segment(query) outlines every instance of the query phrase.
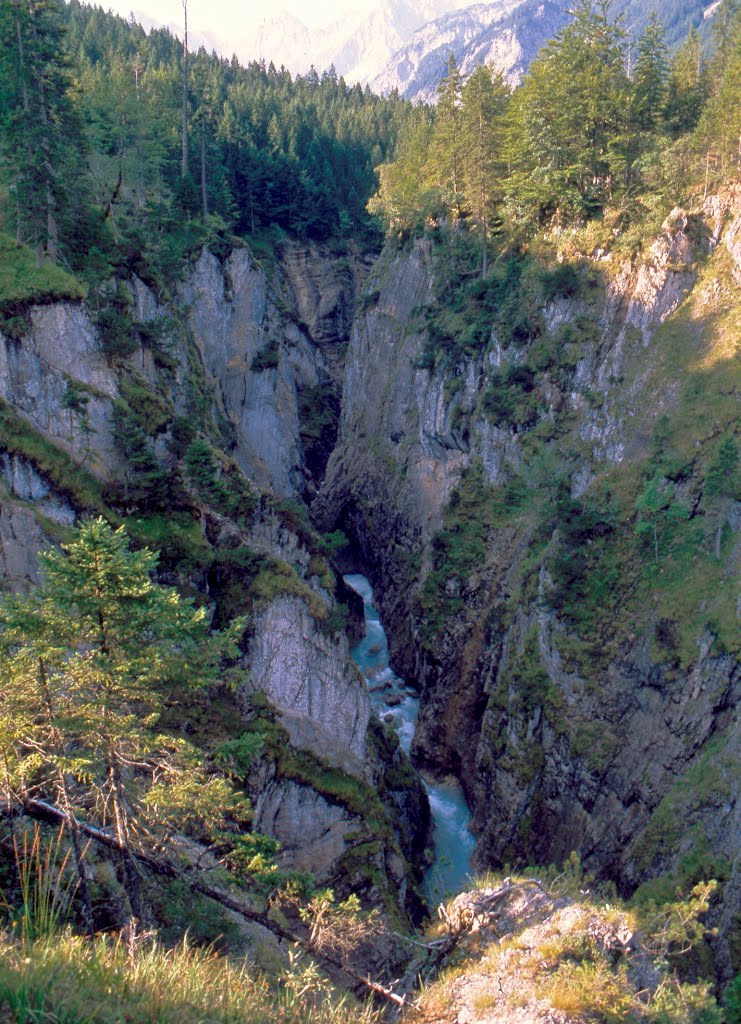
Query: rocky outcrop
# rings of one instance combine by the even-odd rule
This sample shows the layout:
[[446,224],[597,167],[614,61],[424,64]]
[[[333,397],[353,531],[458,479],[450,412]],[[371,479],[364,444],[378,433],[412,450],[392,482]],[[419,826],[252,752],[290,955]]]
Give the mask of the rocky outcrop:
[[254,634],[249,653],[250,689],[265,694],[281,714],[281,719],[295,747],[307,749],[351,774],[362,775],[366,754],[366,737],[370,713],[370,705],[366,687],[350,662],[347,638],[344,634],[326,635],[312,616],[304,601],[297,597],[283,596],[271,602],[254,620]]
[[32,463],[14,454],[0,451],[0,579],[8,589],[15,592],[24,591],[39,582],[38,552],[49,546],[49,528],[56,526],[73,526],[77,513],[65,498],[56,493],[52,485],[38,473]]
[[76,443],[74,418],[62,401],[68,382],[74,381],[83,386],[87,401],[86,411],[90,426],[90,467],[102,477],[115,475],[117,464],[111,433],[111,401],[118,394],[117,377],[102,353],[98,333],[87,310],[80,304],[59,303],[31,308],[29,312],[30,330],[19,342],[0,334],[0,395],[46,437],[73,455],[79,454]]

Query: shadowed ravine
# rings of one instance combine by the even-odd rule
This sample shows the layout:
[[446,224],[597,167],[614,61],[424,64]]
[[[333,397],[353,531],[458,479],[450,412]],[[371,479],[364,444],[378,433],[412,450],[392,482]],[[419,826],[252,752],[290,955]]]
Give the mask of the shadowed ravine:
[[[390,668],[387,638],[373,602],[373,590],[367,578],[359,573],[344,576],[345,582],[363,598],[366,634],[352,651],[353,658],[367,681],[373,709],[382,720],[391,723],[398,732],[403,749],[408,753],[412,742],[419,701],[412,688]],[[436,783],[424,778],[434,822],[435,858],[425,877],[425,895],[433,907],[447,895],[463,890],[470,871],[474,839],[468,828],[470,814],[460,786],[454,779]]]

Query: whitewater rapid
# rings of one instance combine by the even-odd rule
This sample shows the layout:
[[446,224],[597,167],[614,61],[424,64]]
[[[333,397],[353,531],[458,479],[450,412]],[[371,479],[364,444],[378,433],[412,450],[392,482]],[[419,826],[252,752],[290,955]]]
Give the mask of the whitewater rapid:
[[[387,636],[374,605],[372,585],[362,574],[347,574],[343,579],[363,600],[365,620],[365,635],[352,651],[355,662],[366,680],[374,712],[396,729],[403,749],[409,754],[420,701],[413,689],[390,668]],[[470,814],[459,783],[453,778],[440,783],[423,777],[433,817],[435,857],[425,876],[425,894],[432,908],[446,898],[465,889],[471,870],[471,857],[476,840],[468,829]]]

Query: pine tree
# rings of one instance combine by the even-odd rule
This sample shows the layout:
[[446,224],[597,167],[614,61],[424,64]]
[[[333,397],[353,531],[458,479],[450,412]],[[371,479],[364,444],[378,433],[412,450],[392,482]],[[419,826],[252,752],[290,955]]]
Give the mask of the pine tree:
[[206,612],[151,580],[158,556],[147,550],[131,551],[123,528],[114,531],[102,518],[83,524],[74,542],[40,556],[45,582],[29,597],[6,600],[0,611],[0,642],[4,655],[0,718],[5,733],[15,721],[16,738],[11,744],[12,786],[27,793],[57,793],[68,810],[73,800],[89,820],[112,828],[120,853],[124,884],[135,918],[146,914],[133,853],[145,834],[153,834],[159,819],[168,820],[167,796],[183,811],[182,786],[192,795],[195,783],[202,811],[217,820],[240,808],[223,780],[206,777],[187,742],[159,735],[157,724],[166,705],[216,680],[222,656],[235,653],[234,643],[244,625],[237,621],[226,634],[210,635]]
[[403,231],[413,227],[421,227],[428,218],[437,219],[443,208],[439,187],[428,180],[433,176],[431,168],[431,153],[433,149],[433,125],[427,110],[420,108],[416,113],[416,119],[408,124],[403,131],[398,148],[398,155],[396,161],[381,164],[376,170],[379,178],[379,188],[368,204],[369,213],[383,218],[388,226]]
[[0,106],[2,154],[10,172],[14,217],[19,241],[26,241],[36,248],[38,263],[44,255],[56,261],[59,252],[60,226],[73,180],[77,152],[82,150],[80,130],[68,98],[68,75],[63,56],[63,5],[60,0],[0,0]]
[[638,55],[633,75],[633,98],[634,114],[639,130],[647,132],[654,132],[661,120],[667,93],[668,60],[663,25],[658,15],[653,11],[648,25],[638,44]]
[[455,54],[451,52],[448,60],[446,74],[438,85],[438,96],[437,111],[432,148],[432,168],[436,183],[439,187],[444,201],[451,214],[455,217],[461,216],[463,205],[461,107],[462,99],[462,80],[456,61]]
[[712,83],[711,95],[704,107],[697,127],[695,143],[701,153],[704,165],[706,191],[709,186],[711,174],[718,180],[722,181],[734,174],[741,175],[741,4],[736,0],[732,3],[725,2],[718,14],[719,20],[715,26],[716,48],[711,64],[709,77]]
[[733,504],[741,497],[741,480],[739,472],[739,450],[734,437],[727,436],[720,443],[706,477],[704,491],[704,496],[709,523],[713,529],[715,538],[714,543],[715,556],[719,561],[721,556],[721,544],[723,528],[728,521]]
[[695,128],[699,120],[707,94],[707,79],[702,54],[702,43],[698,32],[693,27],[681,48],[677,51],[671,64],[668,82],[665,116],[668,127],[673,136],[677,137]]
[[608,19],[609,0],[580,0],[574,11],[574,20],[547,45],[529,68],[522,85],[513,98],[507,134],[507,154],[513,169],[511,184],[512,198],[524,208],[524,215],[544,219],[558,213],[564,217],[589,216],[598,212],[624,185],[626,159],[625,148],[629,106],[629,85],[624,68],[624,33]]
[[462,88],[462,162],[467,206],[471,211],[482,245],[482,276],[486,276],[488,265],[488,240],[495,204],[502,191],[499,179],[503,172],[501,161],[501,126],[509,95],[509,90],[501,73],[494,75],[488,66],[482,65],[475,70]]

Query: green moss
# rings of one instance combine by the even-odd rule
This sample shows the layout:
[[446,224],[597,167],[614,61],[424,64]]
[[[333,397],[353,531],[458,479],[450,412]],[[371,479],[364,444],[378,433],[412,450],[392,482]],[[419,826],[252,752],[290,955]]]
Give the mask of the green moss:
[[18,415],[9,403],[0,398],[0,449],[24,457],[51,483],[56,491],[67,497],[78,510],[101,512],[112,522],[118,521],[105,503],[100,485],[95,478],[69,456],[66,452],[59,448],[32,427],[28,422]]
[[292,747],[287,733],[277,720],[275,712],[263,695],[256,694],[251,697],[252,706],[251,719],[245,732],[262,737],[262,754],[274,763],[279,777],[311,787],[332,803],[337,804],[364,820],[367,827],[375,831],[379,837],[390,838],[391,834],[385,809],[373,787],[361,779],[349,775],[338,768],[325,762],[311,751],[299,750]]
[[153,435],[164,429],[174,416],[174,408],[171,402],[158,393],[148,381],[132,369],[121,375],[119,386],[122,399],[126,401],[136,421],[148,435]]

